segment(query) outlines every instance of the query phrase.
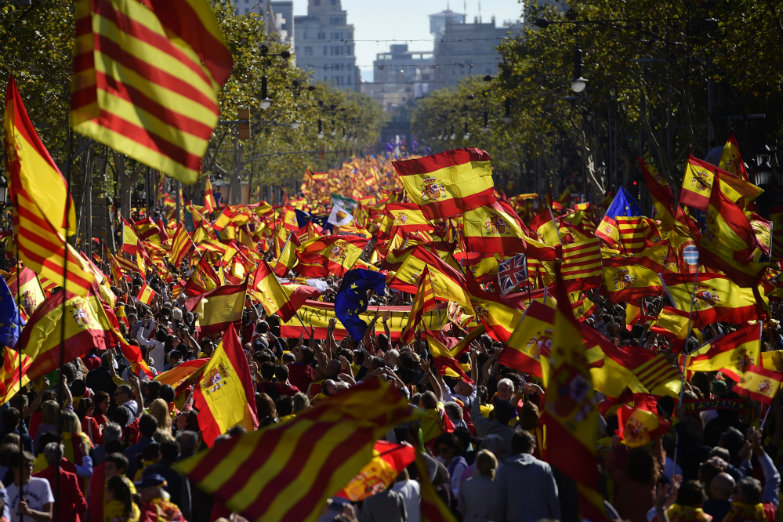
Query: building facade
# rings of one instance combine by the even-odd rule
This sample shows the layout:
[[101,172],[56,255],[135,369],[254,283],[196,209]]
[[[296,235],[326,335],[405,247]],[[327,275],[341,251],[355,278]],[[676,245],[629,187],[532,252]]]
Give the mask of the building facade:
[[500,58],[497,47],[507,35],[519,35],[522,29],[521,22],[507,22],[497,27],[494,16],[489,23],[483,23],[476,18],[473,23],[459,23],[455,17],[447,17],[440,36],[436,35],[434,48],[435,74],[435,83],[438,89],[455,85],[464,78],[475,75],[495,75]]
[[296,28],[294,43],[296,66],[304,70],[313,71],[313,80],[328,83],[340,89],[349,90],[359,90],[359,73],[356,65],[353,24],[347,24],[347,13],[341,7],[340,0],[308,0],[307,16],[294,16],[294,24]]
[[361,87],[362,92],[369,95],[376,101],[388,112],[405,105],[409,101],[427,93],[434,78],[433,55],[431,51],[410,51],[407,44],[392,44],[388,52],[378,53],[373,63],[373,83],[363,83]]

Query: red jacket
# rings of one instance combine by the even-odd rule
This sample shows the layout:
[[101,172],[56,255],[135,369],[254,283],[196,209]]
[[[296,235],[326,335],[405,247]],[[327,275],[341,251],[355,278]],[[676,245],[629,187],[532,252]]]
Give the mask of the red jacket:
[[[59,471],[59,501],[58,512],[55,519],[62,522],[81,522],[87,508],[87,504],[80,488],[76,474],[65,470],[61,467]],[[33,476],[41,478],[45,478],[50,484],[53,494],[57,491],[57,482],[56,478],[57,470],[56,466],[50,466]]]

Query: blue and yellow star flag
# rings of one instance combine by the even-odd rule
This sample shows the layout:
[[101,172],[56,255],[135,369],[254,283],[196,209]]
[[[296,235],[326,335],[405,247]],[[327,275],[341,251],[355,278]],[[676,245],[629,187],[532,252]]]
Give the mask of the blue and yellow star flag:
[[622,187],[620,187],[615,197],[598,226],[595,235],[601,239],[612,247],[617,247],[619,239],[619,234],[616,220],[617,216],[642,216],[642,210],[634,198]]
[[355,269],[347,271],[335,297],[335,314],[340,321],[356,342],[360,341],[364,336],[367,324],[359,318],[359,314],[367,310],[368,302],[368,291],[372,290],[379,295],[383,295],[385,288],[385,276],[379,272],[362,269]]
[[8,287],[4,279],[0,278],[0,345],[13,348],[18,340],[21,332],[21,328],[24,324],[21,319],[19,313],[15,300]]

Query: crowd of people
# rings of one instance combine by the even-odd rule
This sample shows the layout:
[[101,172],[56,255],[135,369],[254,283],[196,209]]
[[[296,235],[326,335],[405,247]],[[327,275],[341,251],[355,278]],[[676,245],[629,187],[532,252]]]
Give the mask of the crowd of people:
[[[543,415],[547,393],[554,393],[540,378],[500,363],[505,344],[489,335],[479,335],[457,359],[465,373],[454,373],[437,364],[426,339],[419,330],[411,343],[400,342],[389,326],[389,313],[375,313],[362,340],[334,334],[341,324],[331,318],[323,340],[305,323],[298,337],[281,335],[282,320],[248,298],[237,330],[253,381],[259,431],[294,421],[301,412],[362,382],[380,378],[391,384],[422,412],[421,419],[395,427],[385,439],[425,450],[426,477],[410,464],[383,490],[357,503],[336,495],[326,502],[319,521],[422,521],[422,482],[431,483],[448,512],[461,521],[497,521],[580,520],[580,493],[583,485],[548,463],[548,455],[566,450],[549,444]],[[206,449],[192,396],[193,380],[175,388],[133,368],[118,345],[94,350],[63,365],[59,370],[26,386],[0,408],[0,468],[2,515],[7,520],[126,522],[241,520],[243,516],[202,491],[176,468],[176,463]],[[600,472],[599,490],[606,520],[657,521],[778,521],[783,418],[778,395],[770,406],[736,396],[726,376],[714,371],[688,373],[681,396],[647,396],[666,429],[656,430],[645,444],[629,444],[617,417],[618,402],[603,396],[595,466]],[[188,257],[164,279],[153,264],[146,274],[134,273],[110,286],[123,310],[120,332],[129,344],[138,347],[153,375],[160,375],[188,361],[210,358],[222,336],[199,336],[198,315],[186,307],[186,294],[176,287],[197,269]],[[628,324],[628,304],[612,302],[601,287],[585,292],[593,305],[581,322],[617,346],[643,346],[666,353],[674,368],[677,361],[671,338],[652,331],[646,323]],[[762,351],[779,350],[783,345],[781,308],[773,302],[763,326]],[[371,310],[388,305],[409,305],[414,296],[387,287],[382,295],[370,295]],[[334,301],[341,277],[323,277],[319,300]],[[449,321],[440,334],[444,344],[454,346],[467,332]],[[719,321],[698,334],[704,339],[730,332],[736,327]],[[666,296],[642,297],[642,306],[649,315],[662,308]],[[247,431],[237,425],[216,439],[216,446]],[[146,285],[157,294],[148,304],[139,299]],[[703,408],[685,411],[683,403],[702,400]],[[107,274],[113,271],[107,259],[97,265]],[[700,344],[693,332],[685,345]],[[274,264],[273,250],[263,256]]]

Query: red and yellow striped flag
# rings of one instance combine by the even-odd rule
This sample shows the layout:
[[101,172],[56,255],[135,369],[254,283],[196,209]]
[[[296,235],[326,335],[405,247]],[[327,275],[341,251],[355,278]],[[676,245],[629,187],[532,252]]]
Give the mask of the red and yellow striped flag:
[[175,267],[179,268],[188,253],[195,249],[195,245],[192,240],[189,233],[182,224],[179,224],[172,240],[170,261]]
[[408,322],[401,332],[401,343],[408,344],[413,341],[416,329],[421,322],[422,317],[424,313],[432,311],[436,309],[437,305],[428,267],[425,268],[420,277],[418,290],[415,296],[411,307],[411,311]]
[[202,370],[202,376],[193,394],[194,404],[199,411],[198,420],[204,442],[211,447],[217,437],[234,426],[241,425],[250,432],[258,428],[258,422],[253,383],[247,359],[233,325],[228,325],[222,340]]
[[563,245],[563,260],[561,268],[562,278],[568,291],[579,289],[584,290],[601,286],[603,279],[602,261],[599,238],[594,237],[585,241]]
[[74,233],[76,224],[73,202],[66,182],[35,130],[25,108],[13,77],[10,76],[6,93],[4,123],[6,159],[6,169],[10,178],[9,188],[14,207],[14,225],[20,259],[37,274],[46,278],[61,286],[65,284],[70,292],[83,296],[88,294],[95,276],[75,249],[66,243],[65,237]]
[[201,489],[250,520],[275,520],[281,522],[314,522],[323,510],[326,499],[344,487],[373,457],[372,450],[376,441],[395,425],[415,417],[413,409],[401,395],[382,380],[373,379],[321,401],[315,406],[300,413],[292,421],[225,441],[175,465],[177,470],[188,475],[191,481]]
[[494,188],[489,153],[475,148],[463,148],[449,151],[416,159],[392,162],[411,200],[419,205],[424,215],[429,219],[438,219],[458,215],[466,211],[486,205],[490,205],[495,201]]
[[75,130],[188,184],[196,183],[202,157],[218,118],[218,90],[230,74],[233,62],[211,8],[206,0],[147,0],[143,3],[136,0],[79,0],[76,9],[76,36],[72,71],[71,122]]
[[210,213],[215,211],[217,207],[217,203],[215,199],[211,183],[209,176],[205,176],[204,204],[205,212]]

